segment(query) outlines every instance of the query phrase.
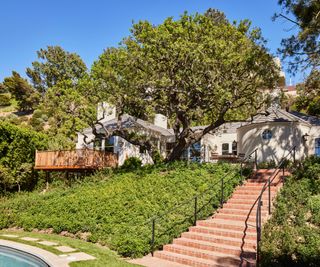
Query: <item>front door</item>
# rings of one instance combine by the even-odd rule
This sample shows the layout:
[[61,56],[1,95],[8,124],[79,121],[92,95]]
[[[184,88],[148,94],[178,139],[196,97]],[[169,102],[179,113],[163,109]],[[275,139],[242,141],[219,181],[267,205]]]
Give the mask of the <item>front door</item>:
[[316,138],[315,141],[315,154],[316,156],[320,156],[320,138]]

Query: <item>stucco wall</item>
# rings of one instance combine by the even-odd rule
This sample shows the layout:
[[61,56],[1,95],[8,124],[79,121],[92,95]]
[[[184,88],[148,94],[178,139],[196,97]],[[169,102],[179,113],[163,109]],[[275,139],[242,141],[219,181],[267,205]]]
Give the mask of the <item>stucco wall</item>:
[[206,134],[202,139],[202,146],[205,152],[204,151],[205,157],[205,161],[209,161],[210,156],[211,152],[217,153],[218,155],[222,155],[222,144],[224,143],[228,143],[229,145],[229,153],[232,153],[232,143],[237,140],[237,134],[235,133],[224,133],[220,132],[222,133]]
[[[302,141],[302,136],[306,133],[310,133],[310,127],[305,124],[297,122],[268,122],[270,123],[253,124],[244,126],[237,129],[238,137],[238,151],[247,155],[256,148],[258,148],[258,161],[273,161],[278,162],[287,154],[289,149],[295,144],[297,148],[296,153],[296,159],[301,159],[310,154],[310,149],[309,144]],[[269,140],[264,140],[262,137],[263,130],[270,129],[272,133],[272,138]]]
[[[136,146],[132,144],[120,137],[115,137],[114,147],[114,151],[113,152],[118,155],[118,165],[121,166],[127,158],[132,157],[136,157],[140,158],[143,164],[152,164],[153,162],[152,158],[151,157],[148,153],[149,152],[141,153],[140,152],[139,146]],[[92,149],[93,149],[93,143],[86,145],[84,141],[84,137],[80,132],[78,135],[78,139],[76,145],[76,149],[81,149],[86,147]],[[94,135],[92,134],[87,134],[88,138],[87,137],[87,142],[94,139]],[[102,141],[102,148],[100,149],[104,149],[104,141]]]

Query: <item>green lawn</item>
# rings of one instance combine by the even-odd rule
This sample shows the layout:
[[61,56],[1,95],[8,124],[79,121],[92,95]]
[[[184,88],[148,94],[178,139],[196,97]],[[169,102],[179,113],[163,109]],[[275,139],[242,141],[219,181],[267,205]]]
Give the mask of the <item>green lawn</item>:
[[[185,202],[182,206],[156,221],[156,248],[169,242],[193,224],[194,201],[193,196],[205,192],[198,200],[198,219],[209,217],[219,205],[220,197],[220,178],[230,171],[230,182],[226,183],[224,195],[226,198],[232,193],[233,189],[241,180],[238,174],[238,166],[227,164],[196,164],[176,163],[171,165],[164,165],[148,167],[134,171],[118,171],[111,173],[103,172],[87,179],[87,181],[73,182],[71,187],[66,186],[55,188],[45,194],[37,192],[15,194],[9,198],[5,198],[0,201],[0,229],[17,226],[29,231],[33,229],[52,229],[56,233],[66,231],[75,235],[84,232],[88,233],[88,241],[105,245],[125,257],[140,257],[150,252],[151,226],[150,218],[164,212],[180,203]],[[215,187],[211,188],[214,183]]]
[[[1,230],[0,234],[10,234],[17,235],[20,237],[30,237],[39,238],[40,240],[44,240],[56,242],[60,245],[65,245],[74,248],[78,251],[84,252],[93,256],[96,257],[96,260],[73,262],[69,264],[72,267],[100,267],[108,266],[117,267],[121,267],[138,266],[126,262],[118,257],[116,253],[105,247],[95,244],[76,239],[61,236],[53,234],[42,234],[30,232],[16,231],[9,231]],[[38,247],[46,250],[58,255],[63,253],[57,250],[52,247],[42,245],[35,242],[27,241],[22,240],[18,238],[14,238],[4,237],[0,235],[0,239],[4,239],[26,244]]]

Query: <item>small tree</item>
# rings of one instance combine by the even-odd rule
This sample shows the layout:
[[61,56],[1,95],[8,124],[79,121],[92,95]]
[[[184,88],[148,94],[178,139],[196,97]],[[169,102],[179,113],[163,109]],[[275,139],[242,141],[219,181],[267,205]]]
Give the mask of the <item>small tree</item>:
[[75,83],[86,74],[87,68],[85,64],[80,57],[80,56],[75,53],[70,53],[64,50],[59,46],[48,46],[47,49],[40,49],[37,54],[39,61],[32,62],[32,67],[27,69],[26,73],[30,78],[34,86],[40,93],[44,94],[47,90],[49,88],[54,86],[58,83],[64,80],[70,80]]
[[39,93],[35,91],[33,87],[27,82],[27,80],[22,78],[17,72],[13,71],[11,77],[8,77],[4,79],[3,85],[4,89],[10,92],[18,102],[18,107],[20,111],[29,111],[34,110],[39,103],[40,97]]
[[[144,113],[144,117],[149,117],[155,112],[168,115],[177,142],[166,160],[171,161],[179,158],[187,147],[200,140],[202,136],[214,130],[225,122],[242,119],[254,113],[260,108],[264,101],[261,89],[266,88],[273,88],[278,78],[278,70],[272,58],[264,46],[264,42],[258,29],[250,30],[250,23],[246,21],[241,22],[237,25],[233,25],[222,20],[215,20],[212,11],[210,16],[198,14],[192,15],[184,14],[180,19],[175,21],[171,18],[166,19],[162,24],[155,26],[145,20],[133,25],[131,30],[132,35],[124,40],[120,48],[107,50],[94,65],[92,71],[94,78],[99,80],[105,94],[105,98],[117,106],[120,121],[122,112],[139,110]],[[107,133],[119,135],[131,142],[130,134],[118,124],[119,128]],[[201,129],[193,130],[192,125],[205,122],[207,126]],[[135,135],[134,142],[139,144]]]

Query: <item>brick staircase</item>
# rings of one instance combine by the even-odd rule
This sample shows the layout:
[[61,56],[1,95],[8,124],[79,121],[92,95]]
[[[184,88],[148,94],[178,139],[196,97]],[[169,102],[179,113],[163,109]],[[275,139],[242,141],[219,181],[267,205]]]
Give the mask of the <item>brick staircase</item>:
[[[164,246],[162,251],[155,251],[154,258],[167,262],[167,265],[163,261],[161,266],[174,266],[174,263],[190,266],[204,267],[223,266],[255,266],[256,256],[256,202],[264,183],[265,183],[274,170],[258,170],[253,178],[249,179],[242,185],[237,187],[228,201],[209,219],[197,221],[196,226],[190,227],[188,232],[182,233],[181,237],[173,240],[173,243]],[[282,184],[282,172],[279,172],[271,185],[271,196],[273,200]],[[262,223],[268,219],[268,193],[267,189],[263,195],[262,218]],[[149,264],[145,266],[157,266],[156,261],[155,264]]]

